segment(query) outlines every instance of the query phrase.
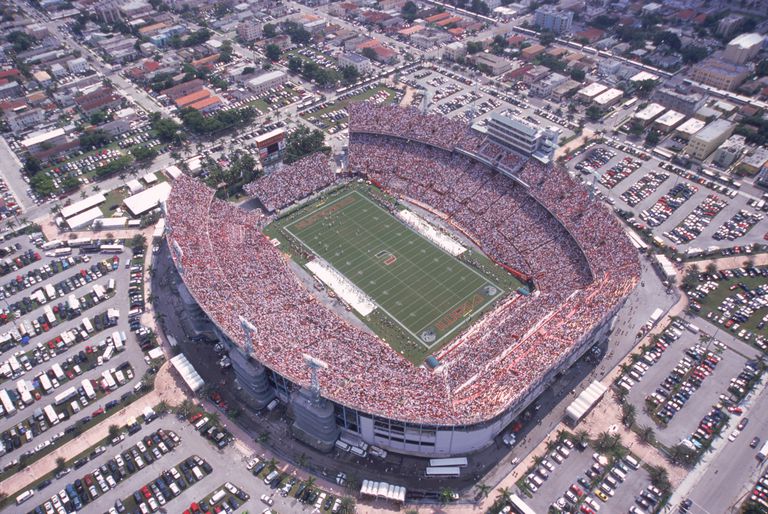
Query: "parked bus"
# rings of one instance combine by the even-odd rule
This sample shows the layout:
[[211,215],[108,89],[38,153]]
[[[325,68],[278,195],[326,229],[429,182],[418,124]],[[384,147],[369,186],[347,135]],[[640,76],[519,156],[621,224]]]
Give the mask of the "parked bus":
[[106,369],[102,374],[104,384],[104,388],[113,391],[118,387],[110,371]]
[[49,422],[51,426],[57,425],[60,421],[58,416],[51,405],[46,405],[43,409],[45,415]]
[[652,149],[652,154],[653,154],[665,160],[670,160],[675,156],[670,152],[668,151],[657,147]]
[[16,408],[11,399],[8,391],[4,389],[0,389],[0,402],[5,410],[6,416],[13,416],[16,412]]
[[21,398],[21,401],[26,405],[32,404],[34,400],[30,392],[29,387],[26,381],[22,379],[17,382],[17,390]]
[[53,257],[59,257],[71,255],[73,249],[69,248],[58,248],[50,252],[46,252],[46,256]]
[[49,378],[46,373],[43,373],[38,377],[41,387],[46,394],[50,392],[53,389],[52,384]]
[[75,387],[71,387],[58,394],[54,399],[54,405],[58,406],[63,404],[70,400],[78,395],[77,391]]
[[100,251],[103,253],[112,253],[110,254],[122,253],[125,247],[121,244],[102,244],[100,247]]
[[64,245],[64,242],[60,240],[52,240],[50,241],[42,244],[40,248],[45,251],[50,250],[52,250],[60,247]]
[[70,294],[67,298],[67,303],[69,308],[74,311],[79,311],[80,307],[80,303],[78,299],[76,298],[74,294]]
[[76,239],[72,239],[68,241],[68,245],[72,248],[91,244],[93,239],[89,238],[78,238]]
[[426,467],[426,477],[460,477],[461,468],[456,466],[444,466],[442,467]]
[[86,396],[90,400],[94,399],[96,396],[96,394],[91,381],[88,379],[84,379],[81,384]]
[[57,379],[61,381],[65,378],[65,374],[60,364],[56,363],[52,365],[52,370]]
[[446,458],[430,459],[429,466],[432,467],[465,467],[469,464],[466,457],[460,457],[458,458]]
[[49,324],[53,324],[56,320],[56,318],[50,306],[45,306],[44,309],[44,313],[47,320]]

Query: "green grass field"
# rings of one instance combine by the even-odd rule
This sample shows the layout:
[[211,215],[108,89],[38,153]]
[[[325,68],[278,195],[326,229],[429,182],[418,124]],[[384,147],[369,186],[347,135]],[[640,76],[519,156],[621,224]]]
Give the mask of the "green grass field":
[[[740,283],[744,284],[752,290],[766,283],[765,277],[751,277],[747,276],[734,278],[730,280],[722,280],[718,283],[718,287],[708,295],[701,302],[702,308],[698,315],[706,319],[707,315],[710,311],[717,315],[721,315],[717,308],[726,297],[734,296],[738,293],[745,294],[741,287],[731,291],[730,287]],[[738,333],[741,329],[746,329],[757,335],[768,336],[768,326],[758,330],[757,326],[767,311],[763,308],[756,311],[746,323],[741,324],[738,330],[730,330],[737,339]],[[721,326],[723,330],[729,330],[715,322],[710,320],[715,325]]]
[[[379,308],[364,319],[372,329],[387,339],[390,344],[414,362],[418,362],[451,339],[458,331],[512,287],[520,285],[505,271],[503,284],[440,249],[417,233],[411,230],[360,190],[347,188],[291,217],[284,229],[314,253],[327,261],[371,298]],[[398,332],[409,341],[401,347],[395,336]]]

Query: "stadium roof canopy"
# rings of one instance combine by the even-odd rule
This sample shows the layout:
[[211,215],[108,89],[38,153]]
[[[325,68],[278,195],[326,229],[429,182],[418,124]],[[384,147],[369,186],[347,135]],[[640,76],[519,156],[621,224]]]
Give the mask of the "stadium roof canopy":
[[170,362],[179,373],[185,382],[190,388],[194,392],[198,391],[204,384],[203,380],[184,354],[180,354],[171,358]]
[[607,390],[607,386],[598,381],[593,381],[569,406],[566,410],[566,416],[571,419],[574,423],[578,423],[587,413],[602,397]]

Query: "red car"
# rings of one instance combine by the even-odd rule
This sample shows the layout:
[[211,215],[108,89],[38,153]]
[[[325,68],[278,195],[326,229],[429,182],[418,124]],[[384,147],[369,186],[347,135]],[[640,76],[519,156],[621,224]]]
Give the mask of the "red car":
[[93,412],[92,417],[95,417],[100,415],[104,413],[105,412],[103,407],[100,407],[100,408]]

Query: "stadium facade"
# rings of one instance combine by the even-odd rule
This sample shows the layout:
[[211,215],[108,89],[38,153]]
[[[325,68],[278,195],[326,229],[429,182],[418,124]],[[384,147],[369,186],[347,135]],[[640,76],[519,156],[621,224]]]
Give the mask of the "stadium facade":
[[[247,308],[238,315],[238,322],[221,322],[217,313],[208,312],[221,340],[226,343],[240,390],[241,399],[254,409],[262,409],[276,398],[285,403],[293,420],[292,432],[295,437],[323,451],[329,451],[340,434],[394,452],[427,457],[469,454],[489,446],[562,372],[573,364],[594,344],[604,339],[610,330],[612,321],[639,280],[639,268],[630,257],[625,269],[620,270],[623,281],[615,300],[605,303],[598,316],[589,320],[589,326],[569,342],[566,349],[558,354],[552,365],[535,372],[535,378],[521,383],[511,380],[519,394],[505,396],[499,407],[490,396],[486,399],[482,390],[472,404],[478,411],[441,415],[413,414],[397,408],[398,398],[391,398],[392,389],[375,383],[375,377],[369,377],[371,391],[364,391],[371,408],[352,400],[338,384],[347,384],[350,389],[361,387],[352,370],[331,368],[323,371],[319,381],[315,372],[297,373],[297,367],[283,363],[281,351],[262,341],[270,338],[257,319],[249,319]],[[180,205],[189,201],[175,187],[168,204],[174,204],[168,213],[168,243],[179,273],[203,311],[211,311],[211,304],[199,286],[188,284],[187,277],[196,261],[184,256],[196,248],[186,243],[175,229],[185,222],[175,211],[182,212]],[[517,182],[516,187],[531,187],[501,160],[458,146],[448,150],[501,173]],[[357,124],[350,123],[350,134],[401,138],[409,144],[427,144],[387,129],[375,133]],[[571,226],[562,225],[582,254],[592,244],[571,233]],[[459,403],[445,387],[446,398],[441,405],[449,406]],[[617,245],[622,252],[629,242],[616,239],[607,243]],[[613,227],[610,238],[624,237],[620,228]],[[499,365],[500,360],[507,357],[506,353],[496,360],[489,360],[485,367]],[[471,391],[472,379],[455,388]],[[415,369],[414,373],[438,374],[439,370],[430,371]],[[538,320],[530,320],[531,327],[539,326]],[[192,269],[191,274],[196,275],[203,270]],[[413,412],[428,412],[417,408]],[[597,289],[588,295],[599,294]],[[569,296],[563,303],[573,300]]]

